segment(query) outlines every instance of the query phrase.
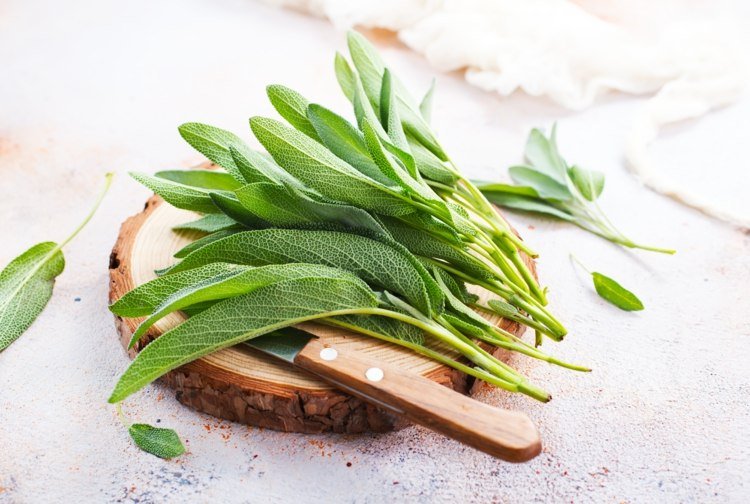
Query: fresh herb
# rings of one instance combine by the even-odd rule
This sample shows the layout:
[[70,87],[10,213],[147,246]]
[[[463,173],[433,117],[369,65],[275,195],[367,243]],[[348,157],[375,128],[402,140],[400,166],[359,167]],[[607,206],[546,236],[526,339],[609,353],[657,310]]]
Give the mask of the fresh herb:
[[120,404],[118,404],[117,409],[118,416],[121,422],[128,428],[128,432],[135,444],[142,450],[163,459],[170,459],[176,457],[185,453],[185,448],[178,435],[173,429],[163,428],[158,428],[147,424],[137,423],[131,423],[124,415]]
[[525,157],[529,165],[509,167],[509,174],[515,185],[486,182],[477,185],[490,201],[499,206],[543,215],[570,222],[589,232],[622,246],[669,254],[674,254],[675,250],[644,245],[635,242],[624,235],[615,227],[604,213],[596,201],[604,189],[605,178],[603,173],[568,165],[559,152],[556,141],[556,125],[553,125],[550,135],[546,137],[539,129],[533,129],[526,144]]
[[[130,291],[110,308],[122,317],[145,317],[130,343],[134,345],[157,320],[178,309],[190,317],[144,347],[118,382],[109,401],[119,402],[173,368],[215,351],[307,320],[340,327],[402,346],[502,388],[547,401],[550,395],[480,346],[479,341],[571,369],[589,371],[584,367],[562,362],[487,321],[476,313],[501,314],[559,342],[567,331],[546,308],[545,291],[538,284],[521,254],[534,255],[476,187],[465,178],[443,150],[427,122],[433,91],[418,106],[368,42],[358,33],[350,33],[348,39],[354,69],[340,54],[336,58],[336,75],[354,110],[354,123],[286,87],[274,85],[266,89],[272,104],[291,127],[269,118],[252,117],[249,127],[268,154],[254,151],[235,135],[215,127],[193,123],[180,126],[180,133],[190,144],[226,170],[216,175],[133,175],[174,206],[206,214],[202,218],[179,228],[207,234],[176,254],[182,261],[159,272],[162,276]],[[479,286],[495,294],[495,299],[482,306],[466,286]],[[471,362],[471,366],[432,348],[436,341]]]
[[636,295],[611,278],[601,273],[589,271],[575,256],[571,255],[571,258],[583,268],[586,272],[592,276],[594,286],[597,293],[600,297],[619,308],[625,311],[640,311],[644,309],[644,305]]
[[76,236],[90,220],[99,206],[111,183],[112,174],[106,174],[105,186],[96,201],[93,208],[71,235],[59,244],[54,242],[43,242],[35,245],[11,261],[0,274],[0,352],[6,348],[23,334],[44,309],[51,297],[56,277],[63,272],[66,263],[61,249]]

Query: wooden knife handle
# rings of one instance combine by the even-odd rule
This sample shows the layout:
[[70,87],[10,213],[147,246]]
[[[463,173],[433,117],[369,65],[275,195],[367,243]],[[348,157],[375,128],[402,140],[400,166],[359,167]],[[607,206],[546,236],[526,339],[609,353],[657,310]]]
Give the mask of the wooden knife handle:
[[322,339],[314,339],[295,358],[295,364],[313,373],[328,382],[362,399],[403,415],[415,422],[498,458],[513,462],[523,462],[531,459],[541,452],[541,444],[538,432],[532,421],[523,413],[496,408],[472,399],[414,373],[375,361],[363,353],[329,344]]

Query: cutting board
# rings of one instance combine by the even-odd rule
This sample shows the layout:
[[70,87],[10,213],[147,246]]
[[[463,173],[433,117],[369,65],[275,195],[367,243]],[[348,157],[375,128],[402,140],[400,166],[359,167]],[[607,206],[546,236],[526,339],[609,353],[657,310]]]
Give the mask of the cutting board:
[[[177,399],[187,406],[223,419],[289,432],[317,433],[330,431],[344,433],[380,432],[401,428],[409,424],[405,419],[339,391],[309,374],[283,362],[276,361],[244,345],[239,345],[219,351],[178,368],[161,378],[162,383],[175,390]],[[157,277],[153,271],[176,263],[172,254],[201,235],[173,231],[172,227],[195,219],[200,216],[192,212],[176,209],[154,195],[146,203],[144,211],[124,221],[110,257],[110,302],[114,302],[131,289]],[[419,374],[462,393],[470,393],[474,384],[473,378],[400,347],[340,329],[308,323],[299,326],[313,333],[335,337],[339,346],[348,346]],[[186,319],[180,311],[160,320],[128,354],[132,357],[147,343]],[[134,330],[143,319],[125,319],[116,316],[116,325],[122,345],[126,348]],[[523,333],[523,326],[497,317],[493,322],[518,335]],[[533,260],[524,257],[533,272]],[[485,291],[474,291],[481,297],[490,294]],[[436,345],[438,349],[450,354],[450,350]]]

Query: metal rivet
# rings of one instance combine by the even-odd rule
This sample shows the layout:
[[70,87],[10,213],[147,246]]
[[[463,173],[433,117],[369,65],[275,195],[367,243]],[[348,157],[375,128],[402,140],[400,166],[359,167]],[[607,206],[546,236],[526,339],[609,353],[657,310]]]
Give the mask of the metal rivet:
[[381,381],[384,377],[384,373],[382,369],[375,367],[367,369],[365,373],[366,378],[370,381],[377,382]]
[[333,348],[327,347],[329,348],[323,348],[320,352],[320,358],[326,361],[332,361],[336,359],[338,354],[337,350]]

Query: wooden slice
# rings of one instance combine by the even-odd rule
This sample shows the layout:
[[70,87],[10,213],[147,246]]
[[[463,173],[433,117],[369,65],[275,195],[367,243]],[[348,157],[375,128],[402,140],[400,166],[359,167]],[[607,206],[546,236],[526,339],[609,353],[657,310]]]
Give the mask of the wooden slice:
[[[198,410],[224,419],[283,431],[313,433],[330,431],[346,433],[395,430],[409,424],[404,419],[337,390],[307,373],[239,344],[212,354],[183,366],[165,375],[161,381],[176,390],[177,399],[182,403]],[[148,200],[143,211],[124,222],[110,257],[110,302],[114,302],[131,289],[156,277],[154,271],[174,263],[173,253],[199,236],[171,230],[173,226],[196,219],[198,214],[174,208],[155,196]],[[335,337],[339,343],[418,374],[463,393],[469,393],[474,381],[464,374],[400,347],[346,331],[308,323],[300,327],[314,333]],[[166,317],[153,326],[139,344],[129,352],[131,357],[148,342],[184,320],[184,315],[178,312]],[[122,344],[126,347],[136,327],[144,319],[125,319],[116,316],[116,325]],[[518,324],[501,319],[496,321],[505,329],[520,335],[524,329]],[[534,262],[525,257],[532,268]]]

